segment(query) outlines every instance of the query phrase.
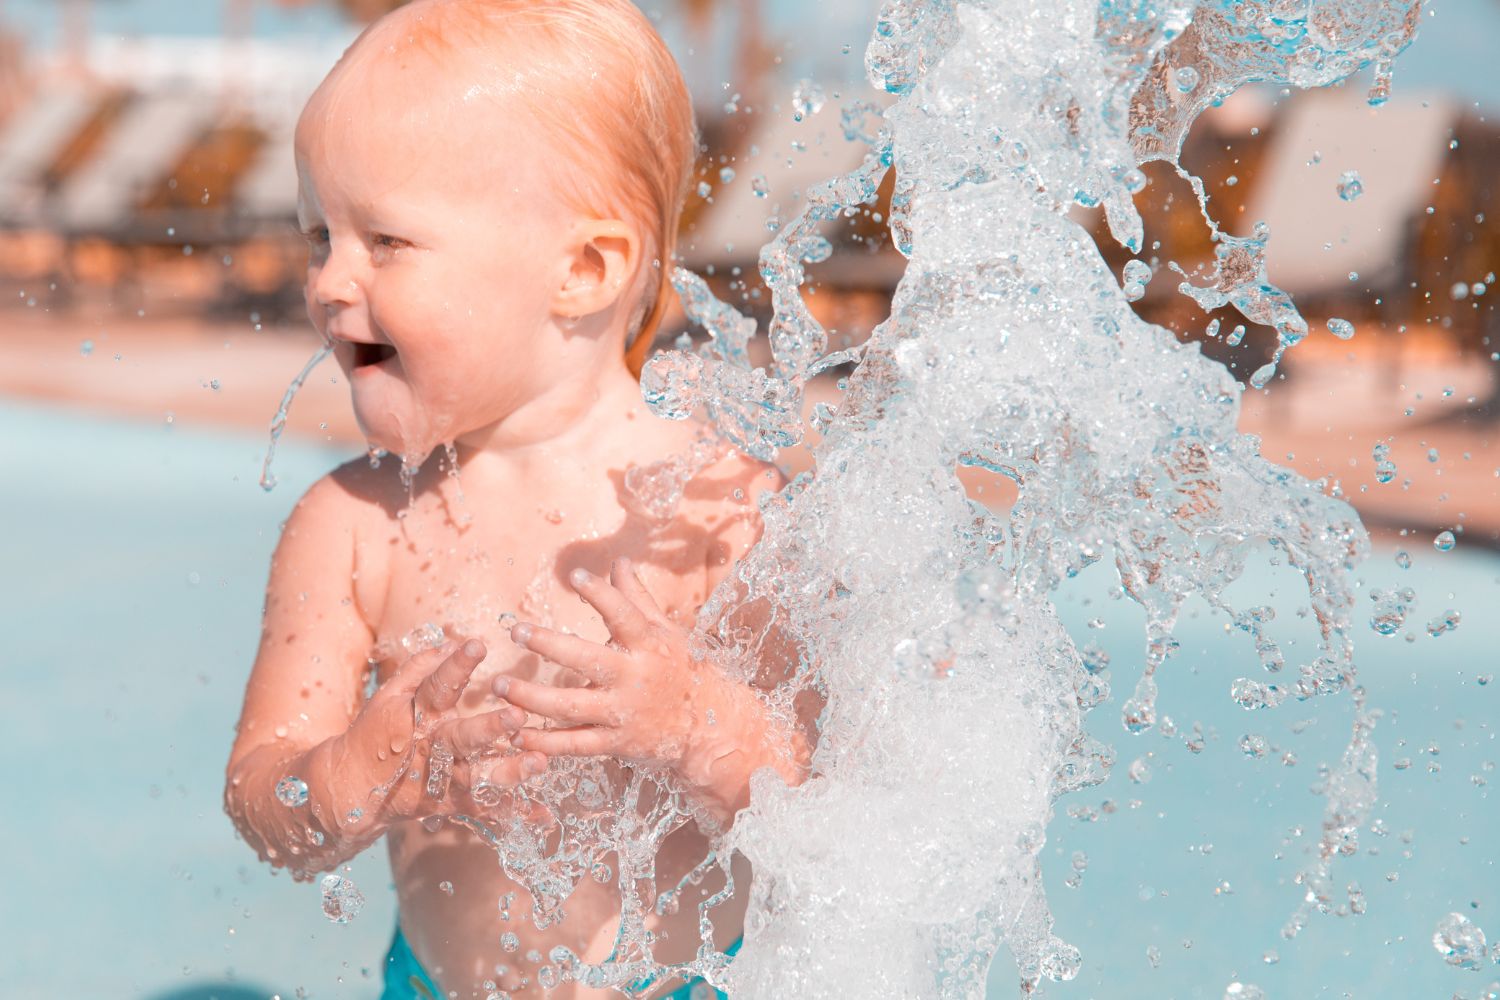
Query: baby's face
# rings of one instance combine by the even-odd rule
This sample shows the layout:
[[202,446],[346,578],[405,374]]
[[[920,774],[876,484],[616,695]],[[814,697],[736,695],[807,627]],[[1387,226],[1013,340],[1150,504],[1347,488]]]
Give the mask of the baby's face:
[[550,193],[535,128],[523,116],[465,96],[462,81],[445,79],[432,60],[391,56],[346,66],[325,82],[305,110],[297,132],[296,153],[300,181],[299,220],[310,246],[305,300],[312,323],[334,346],[334,354],[350,383],[355,414],[371,445],[417,460],[434,447],[500,421],[559,376],[539,334],[554,320],[551,293],[565,281],[567,265],[563,236],[572,217]]

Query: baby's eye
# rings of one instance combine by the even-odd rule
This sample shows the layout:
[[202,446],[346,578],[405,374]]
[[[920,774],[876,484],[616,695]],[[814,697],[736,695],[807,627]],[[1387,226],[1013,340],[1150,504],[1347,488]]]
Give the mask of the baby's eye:
[[388,263],[399,251],[409,248],[413,245],[409,241],[386,234],[375,233],[371,237],[372,248],[371,259],[376,264]]

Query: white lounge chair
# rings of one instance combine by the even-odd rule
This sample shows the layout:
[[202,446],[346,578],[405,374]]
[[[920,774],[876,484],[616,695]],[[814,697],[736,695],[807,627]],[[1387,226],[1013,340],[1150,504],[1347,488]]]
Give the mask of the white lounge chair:
[[91,119],[103,95],[82,86],[63,86],[55,89],[44,89],[13,118],[0,137],[0,219],[11,224],[34,222],[44,193],[41,183],[44,174]]
[[209,126],[221,107],[216,94],[169,92],[144,94],[125,110],[95,153],[64,186],[55,205],[56,220],[64,229],[76,232],[98,231],[122,224],[130,218],[143,195],[166,176],[185,151]]
[[[1264,221],[1269,227],[1268,279],[1293,295],[1350,289],[1349,273],[1359,274],[1358,288],[1375,287],[1395,278],[1408,220],[1425,210],[1448,149],[1449,135],[1459,116],[1454,101],[1434,95],[1397,96],[1380,108],[1369,108],[1357,87],[1339,91],[1308,93],[1293,102],[1280,122],[1240,226],[1233,232],[1248,232],[1253,221]],[[1357,171],[1363,192],[1354,200],[1342,200],[1338,191],[1340,177],[1347,171]]]

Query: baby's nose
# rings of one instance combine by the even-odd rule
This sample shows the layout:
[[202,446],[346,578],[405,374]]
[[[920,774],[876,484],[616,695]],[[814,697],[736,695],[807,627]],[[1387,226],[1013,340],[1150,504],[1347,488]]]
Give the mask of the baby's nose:
[[359,298],[360,287],[348,266],[341,261],[337,255],[331,255],[313,280],[313,293],[318,304],[325,308],[350,305]]

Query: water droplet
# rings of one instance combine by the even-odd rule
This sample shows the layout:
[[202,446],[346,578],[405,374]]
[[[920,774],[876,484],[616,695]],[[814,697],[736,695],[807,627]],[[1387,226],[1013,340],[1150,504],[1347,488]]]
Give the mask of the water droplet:
[[300,807],[308,802],[309,792],[307,784],[300,778],[293,776],[285,776],[278,781],[275,787],[276,798],[284,805],[288,807]]
[[1369,597],[1375,605],[1370,622],[1371,629],[1382,635],[1392,635],[1399,631],[1405,623],[1406,617],[1415,599],[1414,594],[1408,587],[1396,591],[1372,590]]
[[1137,758],[1128,766],[1127,774],[1132,783],[1141,784],[1149,782],[1151,778],[1151,771],[1149,766],[1143,758]]
[[1241,751],[1247,756],[1258,759],[1264,757],[1268,751],[1268,742],[1265,737],[1257,734],[1246,734],[1239,739],[1238,744]]
[[1126,730],[1134,734],[1141,734],[1156,724],[1156,708],[1157,686],[1151,675],[1143,675],[1138,682],[1134,696],[1125,702],[1122,708],[1122,720]]
[[519,937],[515,932],[507,931],[500,936],[500,943],[503,950],[508,953],[512,953],[518,950],[520,946],[520,941]]
[[1450,298],[1455,301],[1461,301],[1467,298],[1470,292],[1469,284],[1461,281],[1453,284],[1450,289]]
[[335,923],[346,924],[359,914],[365,902],[365,898],[352,881],[343,876],[333,873],[324,876],[321,883],[322,905],[325,915]]
[[734,180],[736,173],[734,169],[726,166],[720,169],[719,174],[719,179],[722,184],[728,184]]
[[766,177],[762,174],[757,174],[752,177],[751,182],[751,189],[755,196],[759,198],[766,198],[769,193],[769,186]]
[[80,346],[80,353],[85,356],[91,355],[94,349],[94,342],[91,340],[84,340]]
[[1232,682],[1230,692],[1232,699],[1244,709],[1253,710],[1274,707],[1286,699],[1286,691],[1273,684],[1268,684],[1257,680],[1241,677]]
[[1488,951],[1485,935],[1481,929],[1461,913],[1450,913],[1438,923],[1432,938],[1433,946],[1449,965],[1469,971],[1478,971],[1483,967]]
[[1262,989],[1254,985],[1237,982],[1230,983],[1224,994],[1224,1000],[1265,1000],[1266,994]]
[[1442,552],[1447,552],[1452,550],[1456,544],[1456,538],[1452,531],[1445,530],[1436,535],[1433,541],[1433,545],[1436,550]]
[[1398,549],[1395,554],[1395,561],[1398,566],[1403,569],[1409,569],[1412,564],[1412,560],[1410,554],[1404,550]]
[[1122,272],[1122,290],[1127,301],[1136,301],[1143,297],[1145,291],[1145,287],[1152,279],[1152,270],[1148,264],[1138,259],[1133,259],[1125,263]]
[[792,103],[794,120],[801,121],[807,116],[818,113],[826,103],[825,93],[821,85],[809,79],[801,79],[793,86]]
[[700,181],[697,186],[697,193],[700,198],[708,198],[712,191],[712,186],[706,181]]
[[1175,68],[1172,75],[1174,85],[1180,93],[1190,93],[1198,86],[1200,79],[1198,71],[1193,66],[1184,66]]
[[1352,170],[1344,172],[1340,177],[1337,186],[1338,197],[1347,202],[1352,202],[1359,198],[1363,192],[1362,180],[1358,172]]
[[1426,629],[1429,635],[1435,638],[1457,628],[1461,620],[1461,615],[1457,610],[1447,609],[1439,615],[1430,620],[1427,624]]
[[1355,329],[1352,323],[1347,320],[1340,318],[1332,318],[1327,321],[1327,328],[1332,334],[1340,339],[1347,340],[1354,336]]

